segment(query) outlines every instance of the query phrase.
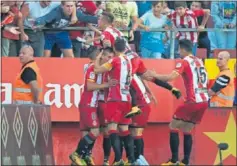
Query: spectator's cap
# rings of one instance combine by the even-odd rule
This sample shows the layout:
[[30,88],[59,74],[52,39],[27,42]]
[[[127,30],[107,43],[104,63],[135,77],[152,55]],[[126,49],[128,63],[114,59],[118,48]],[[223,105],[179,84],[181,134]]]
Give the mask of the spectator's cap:
[[114,21],[114,17],[112,13],[107,12],[103,12],[102,15],[107,21],[108,23],[112,24]]
[[174,8],[178,8],[181,7],[186,8],[187,6],[187,5],[186,1],[175,1],[174,4]]
[[120,52],[125,52],[127,43],[126,39],[123,37],[117,37],[115,41],[114,46],[115,51]]

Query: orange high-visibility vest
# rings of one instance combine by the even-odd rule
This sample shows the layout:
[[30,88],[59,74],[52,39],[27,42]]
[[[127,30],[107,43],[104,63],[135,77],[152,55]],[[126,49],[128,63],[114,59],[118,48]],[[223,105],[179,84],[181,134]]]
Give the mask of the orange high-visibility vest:
[[39,90],[40,88],[39,101],[43,102],[43,92],[42,94],[43,87],[43,83],[39,68],[38,67],[36,63],[36,62],[33,61],[25,65],[17,76],[15,82],[13,86],[13,103],[20,104],[33,104],[34,102],[33,94],[31,91],[30,85],[29,84],[25,84],[21,78],[21,75],[25,69],[26,68],[31,67],[29,68],[33,69],[36,74],[37,82]]
[[234,75],[231,71],[232,70],[225,70],[221,71],[217,77],[217,78],[222,75],[225,75],[229,77],[230,79],[230,81],[228,85],[224,88],[219,91],[216,95],[212,96],[211,100],[210,101],[210,106],[213,107],[233,107],[233,103],[235,94]]

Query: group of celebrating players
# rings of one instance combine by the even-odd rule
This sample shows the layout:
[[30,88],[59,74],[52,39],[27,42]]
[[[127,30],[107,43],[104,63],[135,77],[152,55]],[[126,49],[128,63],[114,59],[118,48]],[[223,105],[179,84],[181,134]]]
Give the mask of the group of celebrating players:
[[[104,165],[109,165],[109,159],[111,148],[112,147],[115,156],[113,165],[149,165],[143,155],[144,144],[143,137],[143,131],[149,116],[151,99],[155,98],[143,80],[149,81],[168,90],[178,99],[181,97],[180,91],[167,83],[182,74],[187,92],[187,103],[179,107],[175,113],[172,121],[170,124],[170,145],[172,153],[172,158],[162,165],[174,165],[178,163],[181,165],[188,165],[192,146],[192,137],[191,132],[194,124],[200,122],[202,116],[208,105],[207,82],[207,75],[202,60],[192,56],[192,43],[188,40],[181,40],[179,44],[179,51],[184,60],[176,65],[176,69],[169,75],[161,75],[152,70],[148,70],[139,56],[131,50],[126,40],[121,32],[112,26],[114,19],[112,14],[108,13],[103,13],[98,22],[99,28],[103,30],[101,40],[103,48],[101,49],[95,47],[88,55],[91,61],[85,69],[85,80],[84,89],[79,106],[80,114],[80,128],[82,132],[82,137],[79,142],[76,151],[69,155],[73,165],[95,165],[91,157],[91,152],[93,148],[96,138],[100,135],[102,126],[104,158]],[[178,158],[179,135],[179,130],[183,131],[184,135],[184,158],[180,163]],[[122,153],[124,147],[126,153],[127,161],[122,161]]]

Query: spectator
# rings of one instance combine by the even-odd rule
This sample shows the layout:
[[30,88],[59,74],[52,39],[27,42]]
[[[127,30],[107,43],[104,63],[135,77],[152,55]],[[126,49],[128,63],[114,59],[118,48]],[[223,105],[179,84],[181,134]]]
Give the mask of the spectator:
[[[98,18],[93,16],[90,16],[85,14],[79,9],[76,10],[75,3],[76,2],[70,1],[62,1],[60,6],[55,9],[49,13],[45,16],[37,19],[35,20],[36,25],[45,25],[50,28],[62,28],[66,27],[70,25],[70,21],[73,15],[73,13],[75,14],[78,20],[84,22],[97,23]],[[74,57],[72,49],[72,45],[71,41],[69,37],[69,33],[66,31],[58,31],[56,32],[48,31],[46,32],[45,33],[45,41],[46,41],[45,45],[45,49],[44,53],[45,57],[49,57],[51,53],[52,48],[55,43],[59,46],[62,51],[64,56],[67,57]]]
[[[236,2],[232,1],[227,1],[219,2],[221,1],[211,2],[211,14],[213,19],[214,25],[215,28],[219,28],[221,29],[225,28],[230,29],[236,29]],[[212,50],[217,48],[222,49],[234,49],[236,46],[236,30],[235,32],[231,32],[219,31],[217,32],[213,32],[215,33],[210,36],[210,39],[212,43]]]
[[168,4],[169,3],[165,1],[162,3],[163,7],[162,12],[160,12],[164,15],[167,15],[171,13],[172,11],[173,10],[169,8]]
[[[120,0],[117,2],[107,2],[106,5],[106,11],[111,13],[113,14],[115,19],[114,24],[116,28],[128,28],[131,23],[131,19],[134,24],[138,18],[138,11],[136,2],[131,1],[129,2],[126,0]],[[123,31],[124,35],[129,41],[133,41],[134,39],[134,32],[132,29],[129,33]]]
[[[211,51],[211,47],[210,40],[209,40],[207,32],[200,32],[198,35],[198,48],[205,48],[207,51],[207,58],[211,57],[210,56]],[[193,1],[191,5],[191,10],[193,11],[197,10],[201,10],[202,6],[202,2],[198,1]],[[198,25],[201,25],[203,20],[203,16],[199,16],[198,18],[197,16]]]
[[25,2],[22,7],[21,12],[23,13],[24,25],[25,28],[29,28],[26,30],[25,31],[26,33],[29,37],[29,42],[32,47],[34,51],[34,56],[39,57],[43,56],[44,44],[45,43],[44,38],[44,32],[40,30],[36,31],[31,29],[33,25],[33,21],[38,18],[44,16],[60,5],[60,2],[42,1],[39,1],[35,2]]
[[102,11],[105,11],[106,7],[106,5],[105,1],[96,1],[95,4],[96,2],[97,12],[96,10],[96,15],[100,15],[104,12]]
[[[170,39],[169,41],[170,35],[170,31],[168,31],[166,32],[167,38],[167,40],[164,44],[164,53],[162,54],[162,58],[169,59],[170,57]],[[169,2],[165,1],[163,1],[163,9],[161,13],[164,15],[166,15],[166,16],[170,14],[171,12],[172,14],[173,9],[170,9],[169,4]]]
[[4,56],[11,56],[15,57],[18,56],[18,53],[21,47],[20,37],[22,39],[28,40],[28,36],[26,34],[25,36],[24,30],[25,29],[21,28],[23,23],[22,17],[22,13],[20,12],[19,7],[16,3],[16,1],[8,1],[3,3],[3,12],[6,12],[2,14],[2,16],[3,18],[7,16],[12,15],[14,16],[14,19],[12,23],[8,25],[16,26],[20,27],[21,34],[17,33],[12,33],[12,31],[8,31],[7,29],[2,31],[2,37],[1,42],[2,40],[1,55]]
[[[141,53],[142,57],[147,58],[161,58],[161,56],[164,51],[164,47],[163,40],[165,37],[164,33],[160,32],[142,32],[141,35],[141,44],[140,42]],[[152,2],[152,12],[149,11],[144,14],[138,21],[138,26],[147,31],[148,31],[152,28],[162,28],[166,25],[167,21],[167,17],[166,16],[161,14],[163,8],[162,7],[162,2],[159,2],[156,1]]]
[[138,9],[138,14],[139,18],[145,14],[146,12],[151,11],[152,3],[151,1],[144,0],[142,1],[136,1],[136,2]]
[[[150,1],[145,0],[141,1],[136,1],[136,2],[138,9],[138,16],[139,18],[145,14],[145,13],[149,11],[151,12],[152,2]],[[140,54],[140,45],[141,35],[140,31],[135,31],[134,34],[134,41],[136,52]]]
[[[197,28],[200,30],[204,29],[205,26],[207,22],[209,15],[209,11],[207,10],[202,10],[204,9],[192,11],[187,8],[187,5],[185,1],[175,1],[174,3],[175,9],[172,13],[168,15],[169,19],[172,21],[174,29],[175,28],[191,28],[195,29]],[[175,47],[175,54],[176,52],[175,58],[179,58],[178,50],[178,46],[179,40],[183,39],[187,39],[192,41],[193,45],[193,55],[196,55],[197,46],[198,34],[197,32],[178,32],[176,36]],[[197,17],[199,16],[204,16],[201,26],[198,26],[197,21]]]
[[[79,41],[75,38],[79,37],[83,38],[84,31],[80,30],[76,30],[74,31],[70,31],[70,37],[72,41],[73,53],[75,57],[81,57],[83,53],[82,44],[83,43]],[[77,8],[83,11],[84,13],[92,15],[95,15],[97,11],[97,7],[95,3],[91,0],[89,1],[79,1],[77,4]],[[78,22],[75,24],[71,26],[81,27],[85,27],[86,25],[86,23],[84,22]]]

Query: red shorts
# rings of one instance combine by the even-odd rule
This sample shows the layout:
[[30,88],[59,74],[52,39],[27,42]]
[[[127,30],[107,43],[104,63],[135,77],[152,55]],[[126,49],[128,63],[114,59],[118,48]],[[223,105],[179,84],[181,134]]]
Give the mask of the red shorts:
[[97,114],[97,108],[89,107],[79,107],[80,113],[80,130],[83,131],[88,131],[92,128],[98,128],[100,126],[99,121]]
[[196,124],[200,123],[205,112],[208,107],[208,103],[206,102],[202,102],[204,103],[185,103],[178,107],[175,112],[173,118],[175,119],[182,120],[188,122],[190,122]]
[[151,110],[150,105],[146,105],[142,107],[139,108],[143,111],[142,112],[141,114],[136,116],[132,118],[132,122],[131,127],[144,128],[146,126],[150,113]]
[[99,102],[98,105],[97,111],[99,120],[100,126],[103,126],[101,127],[105,126],[105,125],[104,110],[105,112],[107,105],[107,103],[103,102]]
[[129,102],[108,102],[106,103],[107,105],[106,110],[104,112],[105,124],[114,123],[116,123],[122,125],[129,125],[131,123],[131,119],[124,118],[124,117],[127,113],[131,111],[131,103]]

